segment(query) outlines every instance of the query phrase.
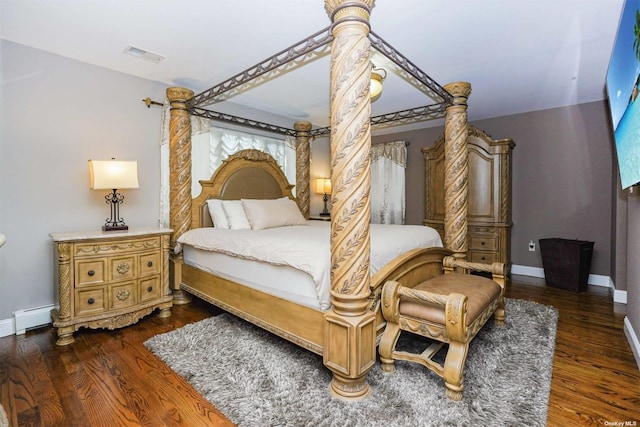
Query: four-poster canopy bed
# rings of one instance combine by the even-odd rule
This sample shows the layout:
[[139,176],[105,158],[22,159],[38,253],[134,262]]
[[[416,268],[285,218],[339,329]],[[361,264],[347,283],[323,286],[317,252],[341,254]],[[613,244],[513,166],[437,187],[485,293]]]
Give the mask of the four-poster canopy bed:
[[[386,325],[379,305],[383,286],[387,281],[395,281],[409,287],[443,273],[443,259],[447,256],[463,259],[467,250],[466,227],[467,190],[466,179],[466,100],[470,93],[470,85],[464,82],[452,83],[442,87],[369,29],[369,16],[374,0],[325,0],[325,8],[332,21],[331,26],[216,86],[196,95],[186,88],[169,88],[166,93],[171,105],[170,130],[170,207],[171,247],[176,249],[171,261],[174,304],[186,303],[193,294],[323,356],[325,365],[334,373],[330,389],[335,396],[347,399],[361,399],[370,393],[366,378],[376,359],[376,344]],[[329,237],[330,293],[328,309],[316,308],[240,283],[226,275],[209,271],[187,258],[193,244],[181,244],[195,229],[212,226],[207,200],[294,199],[303,217],[309,219],[310,138],[330,135],[332,192]],[[369,199],[369,155],[372,125],[394,122],[404,123],[445,116],[446,173],[445,196],[448,209],[445,221],[445,249],[441,247],[423,247],[409,250],[388,261],[371,276],[372,244]],[[331,42],[331,126],[314,130],[309,122],[296,122],[291,130],[203,108],[220,100],[222,95],[266,73],[276,73],[279,67]],[[270,156],[253,150],[246,150],[228,158],[209,181],[201,181],[203,191],[196,199],[191,199],[190,114],[296,137],[296,197],[292,196],[290,185]],[[370,118],[371,105],[369,97],[370,51],[373,46],[412,77],[438,103]]]

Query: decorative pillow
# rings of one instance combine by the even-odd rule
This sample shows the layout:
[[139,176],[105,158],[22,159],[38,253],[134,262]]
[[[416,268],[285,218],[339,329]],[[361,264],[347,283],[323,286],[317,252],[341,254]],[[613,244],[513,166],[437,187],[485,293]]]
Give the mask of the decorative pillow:
[[208,199],[207,202],[209,213],[211,217],[214,227],[224,229],[229,229],[230,225],[225,212],[222,204],[222,200],[216,199]]
[[247,219],[243,206],[240,200],[223,200],[222,205],[227,218],[229,224],[229,228],[234,230],[241,229],[251,229],[251,225]]
[[247,218],[253,230],[258,230],[277,227],[295,225],[308,225],[295,202],[287,197],[277,199],[242,199],[241,201]]

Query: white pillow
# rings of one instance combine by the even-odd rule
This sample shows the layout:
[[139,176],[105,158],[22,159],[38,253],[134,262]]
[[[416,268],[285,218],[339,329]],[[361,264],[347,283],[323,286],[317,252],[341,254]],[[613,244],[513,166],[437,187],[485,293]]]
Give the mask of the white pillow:
[[214,227],[224,229],[229,229],[230,225],[225,212],[222,204],[222,200],[216,199],[208,199],[207,202],[208,208]]
[[258,230],[277,227],[295,225],[307,225],[306,221],[295,202],[287,197],[277,199],[242,199],[241,201],[247,218],[253,230]]
[[251,229],[251,226],[247,219],[243,206],[240,200],[223,200],[222,205],[226,215],[229,224],[229,228],[234,230],[243,229]]

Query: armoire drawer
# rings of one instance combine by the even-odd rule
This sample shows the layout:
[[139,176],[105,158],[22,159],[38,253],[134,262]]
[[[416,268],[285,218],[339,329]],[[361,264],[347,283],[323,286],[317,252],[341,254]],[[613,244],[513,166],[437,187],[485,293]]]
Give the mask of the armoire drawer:
[[469,251],[468,253],[468,257],[471,262],[480,263],[490,264],[494,262],[498,261],[498,254],[495,252],[470,251]]
[[498,251],[498,244],[497,237],[489,235],[469,235],[469,249],[473,251],[475,250],[492,251]]

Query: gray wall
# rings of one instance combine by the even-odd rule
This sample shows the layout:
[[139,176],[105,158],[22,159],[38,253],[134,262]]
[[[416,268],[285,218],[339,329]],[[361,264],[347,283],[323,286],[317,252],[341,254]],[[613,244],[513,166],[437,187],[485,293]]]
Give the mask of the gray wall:
[[5,41],[0,41],[2,83],[0,122],[0,231],[7,236],[7,243],[0,250],[0,320],[11,318],[14,310],[33,308],[54,303],[54,277],[53,246],[48,234],[52,232],[99,229],[110,213],[104,199],[106,192],[89,190],[88,159],[104,160],[113,157],[123,160],[138,160],[139,190],[123,190],[125,201],[121,208],[121,215],[129,226],[157,226],[159,213],[160,157],[159,148],[161,108],[148,109],[141,100],[148,97],[164,100],[165,86]]
[[[512,138],[516,144],[512,157],[513,195],[512,263],[519,265],[542,267],[540,252],[528,252],[528,240],[537,241],[542,238],[555,237],[595,241],[591,273],[611,276],[612,210],[613,143],[604,101],[564,108],[553,109],[480,121],[471,123],[497,139]],[[420,224],[424,214],[424,163],[420,148],[431,146],[444,130],[440,127],[374,137],[372,143],[395,140],[410,141],[407,170],[407,223]],[[469,102],[472,109],[472,97]]]
[[[628,219],[626,230],[628,233],[628,239],[623,244],[619,245],[619,249],[626,252],[628,261],[625,265],[620,268],[618,276],[625,275],[627,287],[627,308],[626,312],[627,318],[635,333],[636,342],[640,341],[640,263],[636,261],[640,258],[640,198],[638,194],[628,197],[627,215]],[[636,362],[640,368],[640,355],[636,354]],[[620,227],[625,229],[625,223]]]

